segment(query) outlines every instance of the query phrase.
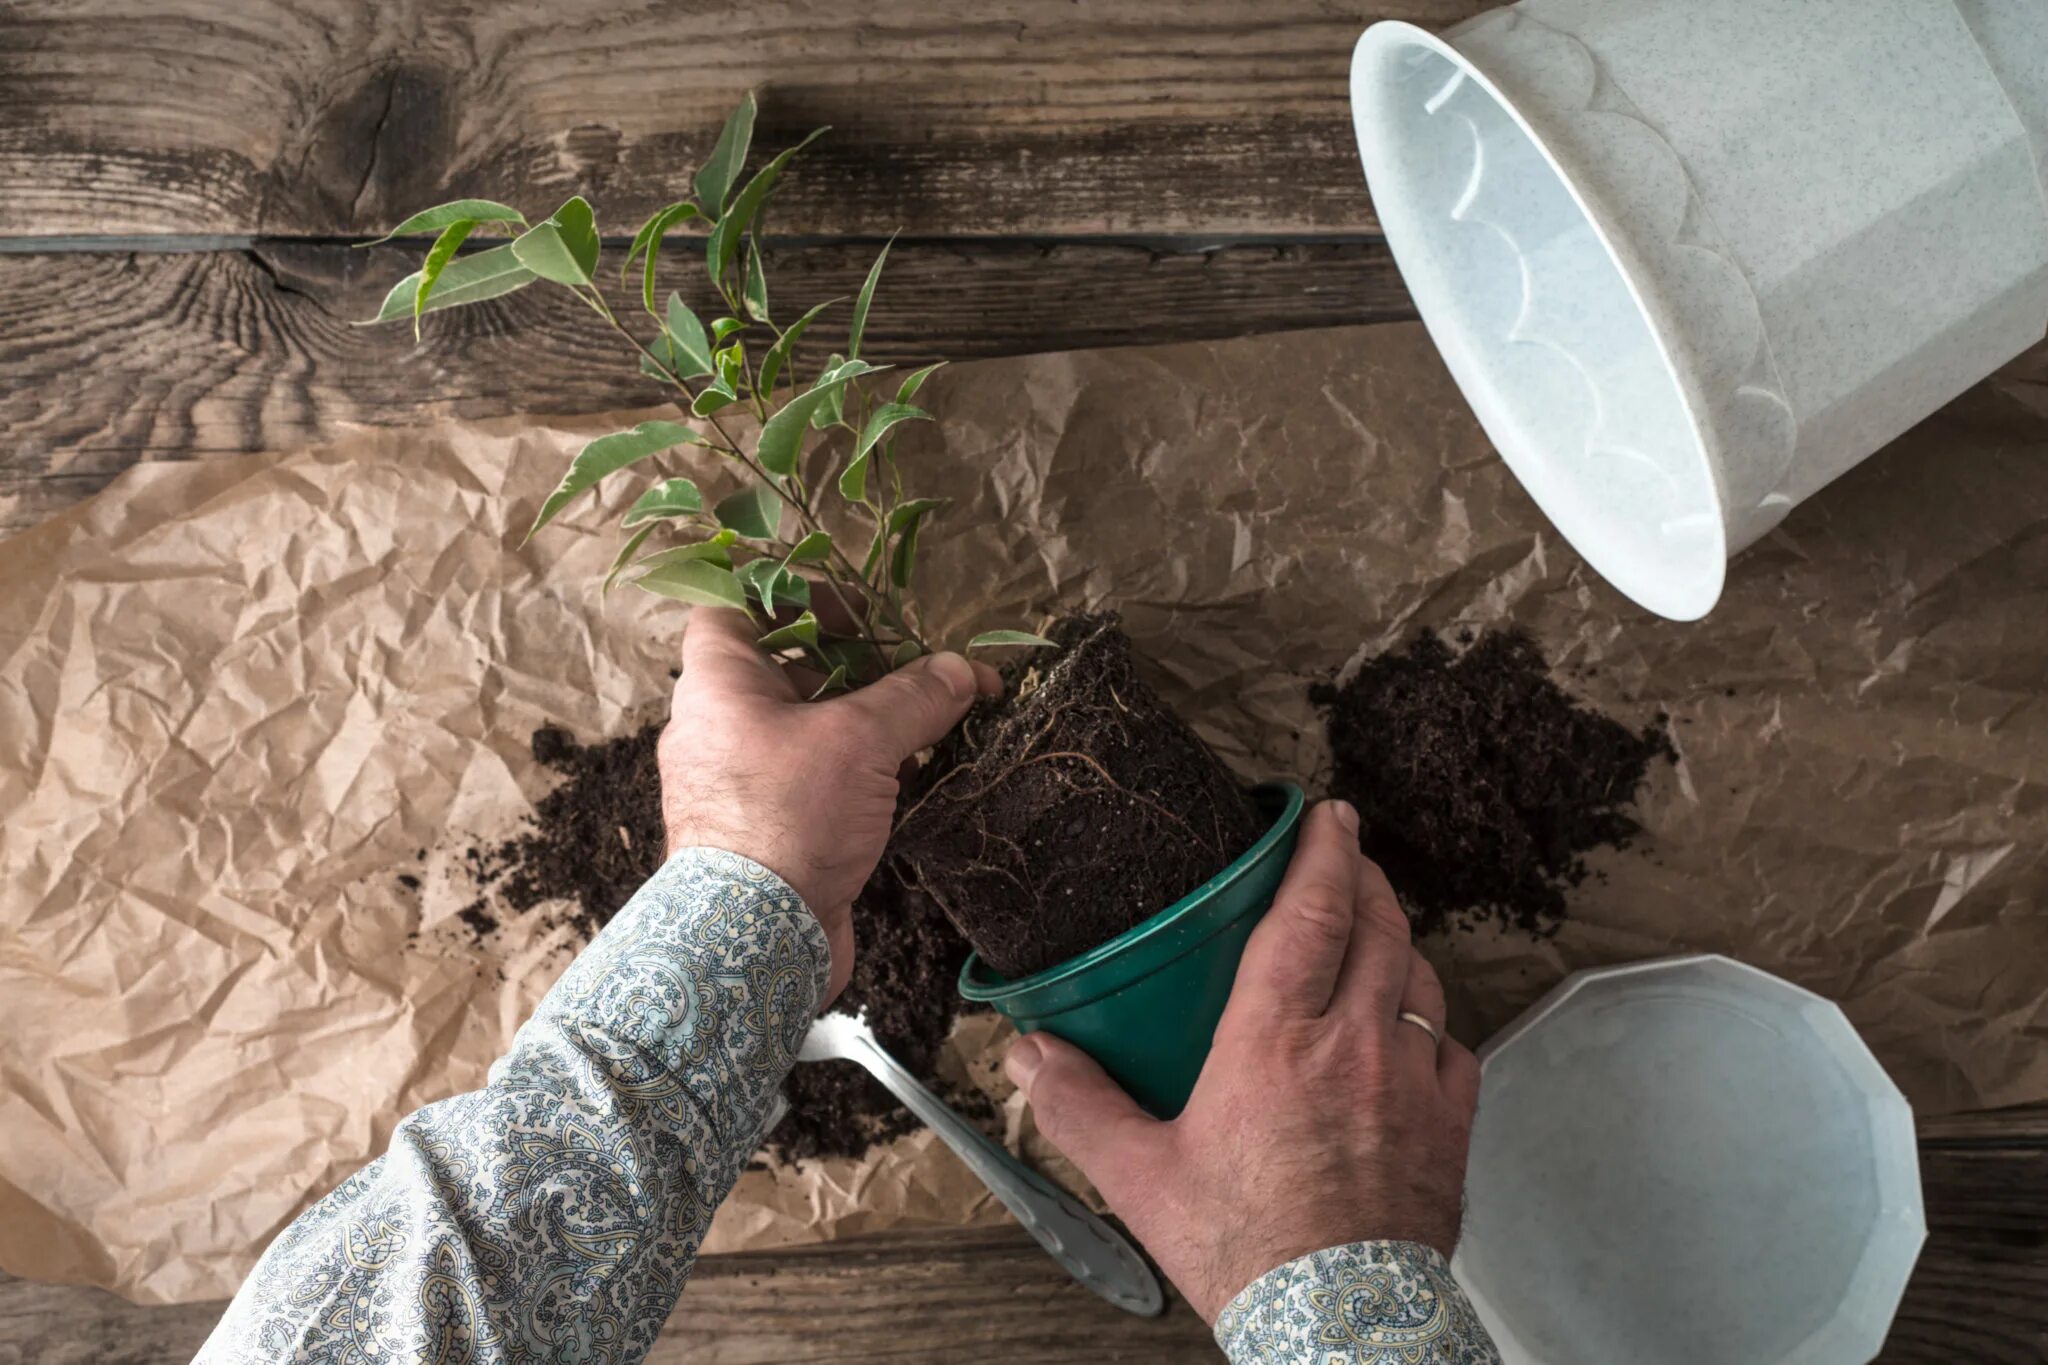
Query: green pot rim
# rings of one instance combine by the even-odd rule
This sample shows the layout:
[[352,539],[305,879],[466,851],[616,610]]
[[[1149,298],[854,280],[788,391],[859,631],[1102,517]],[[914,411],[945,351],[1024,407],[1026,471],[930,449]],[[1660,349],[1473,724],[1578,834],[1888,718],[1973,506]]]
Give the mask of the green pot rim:
[[[1208,903],[1271,854],[1272,850],[1297,824],[1306,801],[1303,790],[1294,783],[1267,783],[1253,789],[1253,797],[1263,805],[1278,810],[1270,828],[1227,868],[1178,900],[1112,940],[1026,977],[1009,980],[988,969],[976,953],[971,953],[960,970],[956,986],[961,996],[974,1003],[991,1004],[1060,985],[1131,951]],[[1208,932],[1184,945],[1173,957],[1152,967],[1146,976],[1187,954],[1243,916],[1238,915],[1212,926]]]

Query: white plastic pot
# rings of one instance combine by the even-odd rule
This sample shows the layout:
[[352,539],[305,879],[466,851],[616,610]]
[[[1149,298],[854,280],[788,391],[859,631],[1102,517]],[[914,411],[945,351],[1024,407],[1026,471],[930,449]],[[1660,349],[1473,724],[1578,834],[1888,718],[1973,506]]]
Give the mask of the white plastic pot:
[[1775,977],[1719,956],[1692,956],[1576,973],[1482,1049],[1483,1082],[1470,1159],[1467,1222],[1453,1268],[1510,1365],[1861,1365],[1879,1352],[1925,1236],[1913,1118],[1906,1102],[1835,1005]]
[[1434,35],[1398,21],[1372,26],[1354,53],[1351,93],[1364,166],[1383,229],[1429,331],[1497,448],[1562,534],[1620,590],[1659,615],[1695,620],[1719,599],[1729,558],[1772,528],[1800,501],[2048,333],[2048,0],[1524,0]]

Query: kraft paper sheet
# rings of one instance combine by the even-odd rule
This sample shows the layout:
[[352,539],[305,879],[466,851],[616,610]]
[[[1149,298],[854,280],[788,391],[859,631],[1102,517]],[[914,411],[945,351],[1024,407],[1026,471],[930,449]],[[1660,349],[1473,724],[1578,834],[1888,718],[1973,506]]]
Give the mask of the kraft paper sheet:
[[[1418,326],[1392,326],[961,364],[926,389],[941,417],[905,445],[916,489],[956,500],[926,538],[921,573],[929,633],[947,640],[1059,608],[1117,604],[1166,692],[1245,776],[1318,780],[1326,757],[1306,686],[1426,628],[1513,622],[1533,631],[1579,693],[1633,723],[1667,712],[1682,762],[1654,773],[1640,846],[1601,857],[1554,941],[1481,931],[1425,942],[1454,993],[1454,1031],[1475,1044],[1572,968],[1685,950],[1725,951],[1838,999],[1923,1114],[2048,1099],[2048,358],[2031,355],[1823,493],[1735,565],[1726,601],[1701,625],[1653,620],[1596,580],[1550,529],[1489,449]],[[551,719],[590,739],[660,714],[685,615],[632,589],[598,596],[631,477],[522,549],[519,535],[579,442],[648,414],[364,431],[296,454],[139,466],[92,500],[0,547],[0,1267],[166,1303],[223,1297],[291,1216],[382,1148],[398,1117],[474,1085],[576,945],[532,918],[479,949],[450,918],[469,897],[457,851],[515,828],[549,780],[527,750],[531,729]],[[1003,1212],[927,1133],[859,1161],[750,1172],[718,1218],[712,1250],[764,1247],[903,1226],[995,1221]],[[996,1068],[1004,1027],[970,1018],[948,1063],[1001,1099],[1009,1137],[1046,1156]],[[422,891],[397,883],[426,849]]]

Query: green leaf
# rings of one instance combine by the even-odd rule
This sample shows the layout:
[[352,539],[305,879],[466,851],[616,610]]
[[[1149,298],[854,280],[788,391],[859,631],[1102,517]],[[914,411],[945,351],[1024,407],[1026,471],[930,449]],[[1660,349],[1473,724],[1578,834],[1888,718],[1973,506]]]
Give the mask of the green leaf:
[[756,458],[763,468],[775,475],[788,475],[796,470],[804,437],[815,413],[840,390],[835,388],[826,390],[812,389],[791,399],[762,425],[756,444]]
[[770,319],[767,288],[764,270],[757,242],[750,242],[747,259],[746,281],[744,288],[744,303],[746,310],[751,317],[764,322]]
[[832,538],[827,532],[813,531],[804,536],[792,549],[784,563],[788,565],[822,562],[830,557],[832,546]]
[[906,421],[931,419],[927,411],[906,403],[895,402],[880,406],[870,415],[857,445],[857,453],[864,454],[873,449],[892,428]]
[[590,204],[579,195],[565,202],[549,219],[535,226],[511,242],[512,254],[541,278],[566,285],[591,284],[598,263],[600,245]]
[[848,669],[843,665],[835,667],[809,699],[814,701],[830,692],[844,688]]
[[726,337],[744,328],[747,324],[741,320],[730,317],[720,317],[712,323],[711,334],[714,343],[723,343]]
[[814,614],[807,610],[790,623],[769,633],[758,640],[757,645],[764,650],[774,652],[799,647],[817,648],[819,641],[819,624]]
[[893,652],[890,666],[892,670],[900,668],[920,657],[923,652],[916,642],[911,640],[903,640],[898,644]]
[[654,298],[657,275],[657,263],[666,233],[678,223],[702,216],[696,205],[687,201],[682,201],[666,207],[655,214],[639,229],[620,272],[622,284],[634,260],[645,253],[643,273],[643,300],[646,310],[652,314],[655,310]]
[[839,492],[848,502],[859,503],[866,501],[867,478],[871,461],[871,453],[863,453],[854,457],[840,473],[838,481]]
[[[643,354],[638,361],[641,373],[660,381],[666,382],[674,377],[672,371],[651,355]],[[659,343],[658,348],[664,352],[668,349],[665,343]]]
[[909,500],[892,509],[888,518],[888,529],[893,533],[916,527],[930,513],[944,506],[947,500],[926,498]]
[[898,539],[891,557],[891,580],[899,588],[907,588],[914,572],[920,528],[913,526]]
[[697,198],[714,216],[722,211],[731,187],[747,158],[756,114],[756,104],[753,94],[749,90],[728,117],[711,155],[695,175],[694,188]]
[[844,386],[851,380],[889,368],[872,366],[861,360],[843,360],[835,355],[827,368],[812,385],[813,391],[824,390],[830,392],[826,402],[812,417],[812,425],[821,430],[840,420],[844,409]]
[[479,199],[461,199],[426,209],[407,218],[381,238],[357,245],[365,247],[378,245],[400,236],[440,231],[460,221],[526,224],[518,210],[494,201]]
[[1018,630],[1000,629],[981,633],[972,638],[965,647],[969,650],[1011,646],[1052,646],[1055,642],[1038,635]]
[[886,244],[871,268],[856,298],[848,336],[847,353],[849,357],[857,357],[864,332],[873,296],[890,248],[894,240],[893,235],[890,242]]
[[930,512],[943,505],[943,500],[917,499],[902,504],[892,510],[888,518],[888,529],[898,535],[891,557],[891,580],[899,588],[907,588],[913,574],[921,528]]
[[737,342],[720,350],[714,356],[720,383],[724,387],[736,393],[744,377],[745,372],[743,344]]
[[878,526],[863,561],[862,578],[871,578],[879,562],[887,542],[887,532],[885,527]]
[[899,388],[895,400],[898,404],[908,404],[923,385],[926,379],[947,362],[941,361],[920,369],[907,376]]
[[714,283],[721,281],[734,260],[743,234],[747,231],[782,171],[795,155],[827,130],[820,127],[797,144],[779,154],[751,179],[735,198],[730,209],[723,211],[707,240],[707,269]]
[[772,395],[776,381],[787,363],[797,343],[810,324],[823,310],[840,300],[833,299],[815,306],[783,332],[764,357],[759,373],[757,391],[763,398]]
[[679,378],[688,379],[711,373],[714,369],[711,342],[702,323],[683,302],[679,293],[672,292],[668,299],[664,329]]
[[[505,295],[527,286],[538,277],[515,258],[508,243],[455,259],[444,268],[424,312],[433,312]],[[414,272],[400,281],[387,293],[376,316],[363,325],[411,317],[423,272]]]
[[656,528],[655,524],[649,524],[634,533],[622,546],[611,565],[603,581],[601,593],[606,595],[610,592],[624,567]]
[[740,568],[737,575],[761,603],[764,612],[772,616],[777,608],[777,600],[807,608],[810,601],[810,588],[808,582],[772,559],[763,557],[753,560]]
[[860,359],[843,359],[836,354],[831,357],[827,367],[813,383],[813,387],[817,388],[889,370],[890,366],[876,366]]
[[[811,423],[814,428],[823,430],[839,419],[843,406],[843,390],[842,395],[838,400],[830,402],[812,414]],[[826,366],[819,379],[814,381],[813,388],[820,387],[824,376],[831,374],[841,365],[845,363],[843,357],[834,352],[829,358]]]
[[761,483],[756,483],[721,500],[713,510],[718,523],[749,539],[772,539],[776,536],[781,514],[781,501],[775,489]]
[[462,219],[449,224],[436,239],[424,261],[415,294],[413,309],[415,340],[420,338],[420,320],[432,289],[459,248],[477,225],[476,219]]
[[871,413],[856,445],[853,457],[841,475],[839,486],[842,495],[851,501],[859,502],[865,499],[867,474],[872,452],[891,430],[905,421],[930,419],[930,414],[924,410],[905,403],[898,402],[883,405]]
[[691,404],[691,411],[695,415],[708,417],[725,408],[738,402],[737,395],[727,388],[714,386],[701,390]]
[[665,549],[638,562],[634,567],[650,570],[672,564],[693,561],[704,561],[728,570],[732,567],[728,549],[737,537],[729,530],[722,530],[706,541]]
[[682,444],[709,445],[707,440],[689,427],[673,422],[648,420],[627,431],[601,437],[587,444],[578,454],[556,489],[547,497],[527,535],[527,540],[572,500],[606,476],[641,459]]
[[631,528],[644,522],[671,519],[702,511],[702,497],[697,485],[687,478],[670,478],[649,488],[629,509],[622,520],[622,527]]
[[662,564],[634,580],[637,586],[660,595],[696,604],[747,611],[747,596],[737,577],[730,571],[703,559],[688,559]]

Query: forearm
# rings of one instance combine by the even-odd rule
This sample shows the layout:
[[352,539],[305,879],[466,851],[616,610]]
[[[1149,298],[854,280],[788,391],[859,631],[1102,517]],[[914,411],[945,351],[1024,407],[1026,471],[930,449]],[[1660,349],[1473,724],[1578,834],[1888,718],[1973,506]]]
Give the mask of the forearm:
[[1215,1337],[1233,1362],[1369,1365],[1499,1365],[1499,1354],[1439,1252],[1414,1242],[1360,1242],[1313,1253],[1268,1272],[1234,1297],[1215,1322]]
[[557,1359],[632,1362],[644,1355],[679,1296],[712,1215],[751,1153],[827,982],[829,956],[823,931],[795,894],[771,872],[733,855],[697,848],[673,858],[587,947],[522,1028],[484,1089],[425,1107],[399,1124],[388,1152],[303,1215],[266,1252],[200,1355],[205,1361],[279,1360],[298,1350],[344,1359]]

